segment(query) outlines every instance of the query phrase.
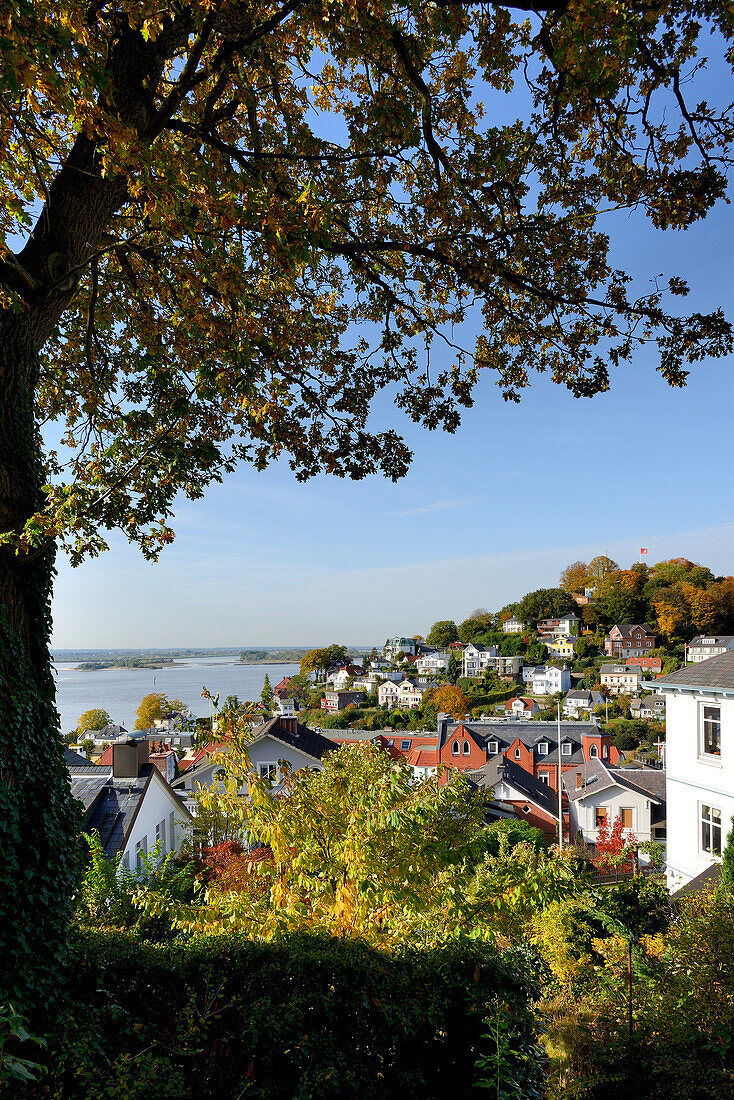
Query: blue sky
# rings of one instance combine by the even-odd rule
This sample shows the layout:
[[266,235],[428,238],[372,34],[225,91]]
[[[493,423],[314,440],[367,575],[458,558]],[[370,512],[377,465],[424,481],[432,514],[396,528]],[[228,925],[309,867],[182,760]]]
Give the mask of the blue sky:
[[[155,565],[147,563],[120,537],[111,538],[111,552],[74,570],[60,559],[54,606],[56,647],[150,646],[377,643],[392,633],[425,633],[437,618],[464,618],[476,605],[494,609],[536,587],[554,585],[565,563],[605,552],[625,565],[637,559],[640,546],[649,547],[648,561],[682,554],[724,573],[734,573],[734,510],[728,454],[734,398],[733,359],[705,362],[696,367],[685,390],[672,390],[656,372],[652,350],[614,373],[610,393],[580,401],[545,378],[536,378],[519,406],[505,404],[490,375],[478,386],[475,404],[454,436],[423,432],[400,415],[385,396],[375,409],[375,421],[402,429],[415,455],[410,475],[396,485],[375,477],[358,483],[322,478],[298,485],[284,462],[261,474],[243,467],[199,502],[182,502],[175,519],[177,539]],[[681,274],[692,286],[689,298],[675,300],[686,312],[723,306],[732,315],[731,257],[734,252],[734,215],[722,204],[705,222],[683,233],[656,233],[635,216],[613,215],[614,260],[637,276],[640,292],[656,274]]]

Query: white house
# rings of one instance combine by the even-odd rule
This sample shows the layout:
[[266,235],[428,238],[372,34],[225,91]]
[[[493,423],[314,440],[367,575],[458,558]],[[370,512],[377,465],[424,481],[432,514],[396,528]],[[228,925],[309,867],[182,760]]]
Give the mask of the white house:
[[419,673],[433,675],[446,670],[450,656],[447,650],[435,649],[427,652],[421,652],[416,661],[414,667]]
[[399,686],[394,682],[390,680],[381,683],[378,688],[378,704],[382,707],[392,707],[397,705],[399,697]]
[[693,638],[686,648],[686,663],[698,663],[709,658],[734,649],[734,636],[722,636],[700,635]]
[[539,621],[537,629],[539,635],[556,637],[561,636],[569,636],[578,633],[579,617],[572,613],[555,618],[550,618]]
[[531,719],[537,714],[540,708],[534,699],[526,697],[516,697],[509,700],[505,703],[505,712],[512,717],[523,719]]
[[97,831],[105,854],[109,859],[120,855],[122,866],[130,870],[141,870],[144,856],[149,855],[158,844],[161,856],[171,852],[178,854],[192,823],[192,816],[149,758],[148,740],[140,739],[113,744],[113,766],[84,765],[67,758],[73,796],[82,803],[88,832]]
[[582,715],[586,717],[593,711],[595,707],[603,705],[604,699],[600,692],[586,689],[576,689],[568,692],[564,701],[563,708],[564,715],[571,718],[577,718]]
[[614,695],[627,694],[635,694],[639,692],[642,679],[641,670],[637,667],[618,664],[602,664],[600,670],[600,681],[602,685],[607,687],[610,694]]
[[[326,736],[299,723],[295,717],[275,717],[263,723],[253,731],[253,739],[245,746],[252,765],[259,775],[266,777],[271,781],[273,793],[277,794],[282,788],[281,762],[285,761],[293,771],[306,767],[321,770],[323,757],[327,752],[336,750],[339,746]],[[212,787],[218,783],[221,777],[221,765],[205,755],[197,766],[187,770],[181,777],[174,781],[173,787],[181,792],[187,806],[195,813],[196,808],[195,795],[199,789]],[[246,787],[242,787],[241,794],[246,794]],[[226,746],[220,746],[221,751],[226,751]]]
[[400,637],[387,639],[383,651],[383,655],[387,660],[392,661],[407,655],[413,656],[416,651],[416,643],[412,638]]
[[563,782],[569,802],[569,824],[572,837],[581,830],[585,842],[596,844],[599,828],[604,824],[612,827],[616,818],[620,819],[624,835],[632,835],[640,842],[652,841],[665,842],[666,820],[666,780],[664,771],[648,768],[623,769],[607,767],[598,757],[563,772]]
[[423,695],[430,687],[434,687],[436,684],[429,683],[422,685],[417,685],[408,679],[404,679],[398,686],[398,707],[405,709],[419,709]]
[[687,883],[720,859],[734,815],[734,651],[729,651],[704,661],[690,665],[655,681],[656,691],[666,695],[667,849],[668,885],[674,889]]
[[517,616],[513,616],[509,619],[505,620],[502,624],[502,631],[506,634],[522,634],[526,628],[526,624],[520,620]]
[[[532,693],[538,695],[551,695],[569,691],[571,684],[570,672],[565,665],[561,668],[551,665],[545,666],[536,666],[532,671],[530,682]],[[525,672],[523,668],[523,677],[525,680]]]
[[499,651],[497,646],[486,646],[479,644],[470,643],[464,647],[462,655],[462,672],[465,677],[481,677],[488,667],[493,667]]

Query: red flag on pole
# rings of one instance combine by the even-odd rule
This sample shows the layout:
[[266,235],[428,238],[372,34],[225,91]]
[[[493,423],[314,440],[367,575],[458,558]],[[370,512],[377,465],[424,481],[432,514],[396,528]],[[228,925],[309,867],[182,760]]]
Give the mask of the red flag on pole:
[[647,548],[640,548],[640,554],[643,555],[647,554]]

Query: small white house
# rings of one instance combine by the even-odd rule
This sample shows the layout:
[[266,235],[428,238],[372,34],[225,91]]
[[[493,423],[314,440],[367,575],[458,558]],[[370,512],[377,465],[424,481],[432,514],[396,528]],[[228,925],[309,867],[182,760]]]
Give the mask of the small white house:
[[506,634],[520,634],[524,632],[526,628],[526,624],[516,616],[513,616],[502,623],[502,631]]
[[734,636],[722,636],[700,635],[693,638],[686,648],[686,663],[699,663],[712,657],[734,649]]
[[462,655],[462,672],[465,677],[482,677],[486,669],[494,666],[494,660],[498,655],[499,651],[497,646],[487,646],[471,643],[465,646]]
[[534,667],[530,681],[530,686],[534,695],[551,695],[569,691],[571,684],[570,672],[565,664],[561,668],[551,665]]
[[666,821],[665,772],[647,768],[624,769],[607,767],[598,757],[563,772],[563,782],[569,802],[569,823],[572,837],[581,830],[585,842],[595,845],[601,825],[612,827],[616,818],[620,819],[625,837],[632,835],[639,841],[644,842],[652,840],[665,843]]
[[130,870],[142,870],[143,857],[151,853],[158,844],[161,857],[170,852],[179,854],[192,822],[191,815],[157,768],[150,762],[148,740],[140,739],[113,744],[113,766],[69,764],[72,795],[82,803],[88,832],[98,832],[106,857],[113,858],[120,855],[122,866]]
[[600,692],[587,689],[576,689],[568,692],[563,705],[563,714],[570,718],[588,717],[595,707],[603,705],[604,699]]
[[628,666],[623,664],[602,664],[600,670],[600,681],[602,685],[607,687],[610,695],[619,695],[623,694],[634,695],[639,693],[642,677],[641,670],[637,667]]
[[432,676],[437,674],[446,670],[449,660],[449,654],[447,650],[436,649],[428,652],[421,652],[416,661],[414,666],[418,673]]
[[393,707],[397,705],[400,694],[398,684],[390,680],[381,683],[378,688],[378,702],[379,706]]

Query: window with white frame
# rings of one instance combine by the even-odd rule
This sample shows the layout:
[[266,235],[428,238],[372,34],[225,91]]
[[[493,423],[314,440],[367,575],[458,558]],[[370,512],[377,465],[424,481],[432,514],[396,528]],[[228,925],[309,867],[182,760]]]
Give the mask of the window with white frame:
[[593,743],[590,747],[590,758],[598,758],[598,747]]
[[538,755],[547,755],[549,750],[549,744],[546,742],[540,742],[537,747]]
[[549,786],[550,779],[549,772],[539,772],[538,777],[539,781]]
[[702,803],[700,809],[700,827],[701,849],[715,856],[721,856],[722,842],[721,809]]
[[166,825],[165,818],[156,825],[156,845],[160,843],[160,849],[161,853],[165,853],[166,849]]
[[468,741],[464,741],[463,744],[463,754],[466,755],[470,755],[470,745]]
[[258,763],[258,772],[261,778],[265,778],[271,782],[275,782],[277,775],[277,763],[273,762]]
[[701,709],[700,722],[701,727],[700,750],[702,755],[713,757],[721,757],[721,712],[719,706],[704,704]]
[[171,811],[169,815],[168,824],[168,834],[170,850],[175,850],[175,812]]
[[456,739],[452,745],[452,755],[460,755],[460,747],[459,743]]
[[567,756],[572,754],[572,746],[570,742],[563,742],[562,745],[562,754]]
[[136,870],[140,872],[143,868],[143,863],[144,859],[147,855],[147,836],[144,836],[141,840],[137,842],[136,849]]
[[488,742],[488,751],[490,755],[497,754],[499,751],[499,745],[497,740]]
[[517,747],[514,753],[515,759],[520,759],[521,757],[521,751],[519,747]]

